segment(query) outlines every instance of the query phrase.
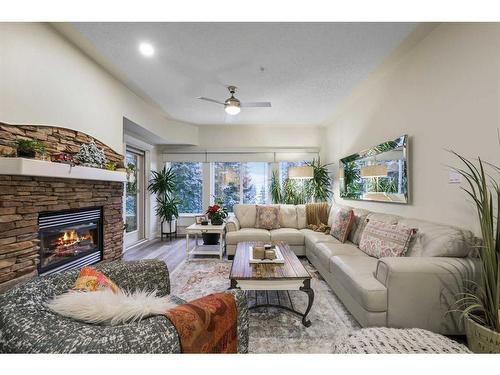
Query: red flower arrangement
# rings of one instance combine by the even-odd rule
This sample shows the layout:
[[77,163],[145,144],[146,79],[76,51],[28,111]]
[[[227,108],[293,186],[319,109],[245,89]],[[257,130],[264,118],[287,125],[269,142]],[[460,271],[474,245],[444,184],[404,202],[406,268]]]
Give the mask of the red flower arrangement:
[[206,213],[211,221],[212,225],[221,225],[226,217],[228,216],[227,210],[221,206],[217,204],[208,207]]

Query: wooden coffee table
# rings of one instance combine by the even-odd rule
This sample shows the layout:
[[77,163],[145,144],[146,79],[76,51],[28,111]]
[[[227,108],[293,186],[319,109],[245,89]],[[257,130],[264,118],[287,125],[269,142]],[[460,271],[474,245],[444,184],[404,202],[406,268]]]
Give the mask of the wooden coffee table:
[[[237,288],[249,291],[287,291],[288,298],[290,302],[290,307],[280,304],[269,303],[269,298],[267,298],[267,303],[257,304],[250,308],[267,307],[276,307],[285,309],[301,316],[303,325],[308,327],[312,324],[307,318],[314,300],[314,292],[311,288],[311,276],[287,244],[282,242],[277,243],[285,260],[285,264],[250,264],[249,260],[250,250],[250,246],[262,244],[258,242],[240,242],[237,246],[230,274],[230,288]],[[304,313],[299,312],[294,308],[288,292],[292,290],[299,290],[305,292],[308,296],[308,304]]]

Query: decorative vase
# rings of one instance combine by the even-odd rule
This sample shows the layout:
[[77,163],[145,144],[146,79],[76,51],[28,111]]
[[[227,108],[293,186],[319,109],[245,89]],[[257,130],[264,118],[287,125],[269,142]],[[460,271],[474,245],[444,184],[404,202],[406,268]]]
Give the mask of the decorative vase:
[[221,225],[223,224],[223,220],[221,219],[212,219],[211,222],[212,225]]
[[216,245],[220,242],[219,241],[220,234],[216,233],[202,233],[202,236],[204,245]]
[[494,331],[477,323],[473,320],[467,316],[465,318],[465,330],[466,332],[468,345],[470,350],[475,353],[500,353],[500,333]]
[[176,229],[177,223],[177,221],[174,217],[170,222],[164,221],[162,221],[162,232],[165,234],[170,234],[176,232],[177,228]]

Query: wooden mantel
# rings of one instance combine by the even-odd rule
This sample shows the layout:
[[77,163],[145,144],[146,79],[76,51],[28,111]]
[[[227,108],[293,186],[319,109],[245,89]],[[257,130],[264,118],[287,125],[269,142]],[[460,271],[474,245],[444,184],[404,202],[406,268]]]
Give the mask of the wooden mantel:
[[11,175],[34,176],[44,177],[65,178],[91,180],[107,181],[126,182],[127,179],[126,172],[114,171],[96,168],[79,166],[72,166],[68,164],[15,157],[0,157],[0,175]]

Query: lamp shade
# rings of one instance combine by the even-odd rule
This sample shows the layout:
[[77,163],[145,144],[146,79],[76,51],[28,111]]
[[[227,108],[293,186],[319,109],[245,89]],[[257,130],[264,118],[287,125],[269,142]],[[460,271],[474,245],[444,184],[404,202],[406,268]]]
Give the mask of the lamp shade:
[[314,172],[313,167],[307,166],[300,166],[296,167],[290,167],[288,173],[288,177],[291,179],[312,179],[314,176]]
[[382,177],[386,177],[387,175],[387,166],[384,164],[380,164],[378,165],[371,165],[365,166],[361,168],[361,177],[365,178]]

